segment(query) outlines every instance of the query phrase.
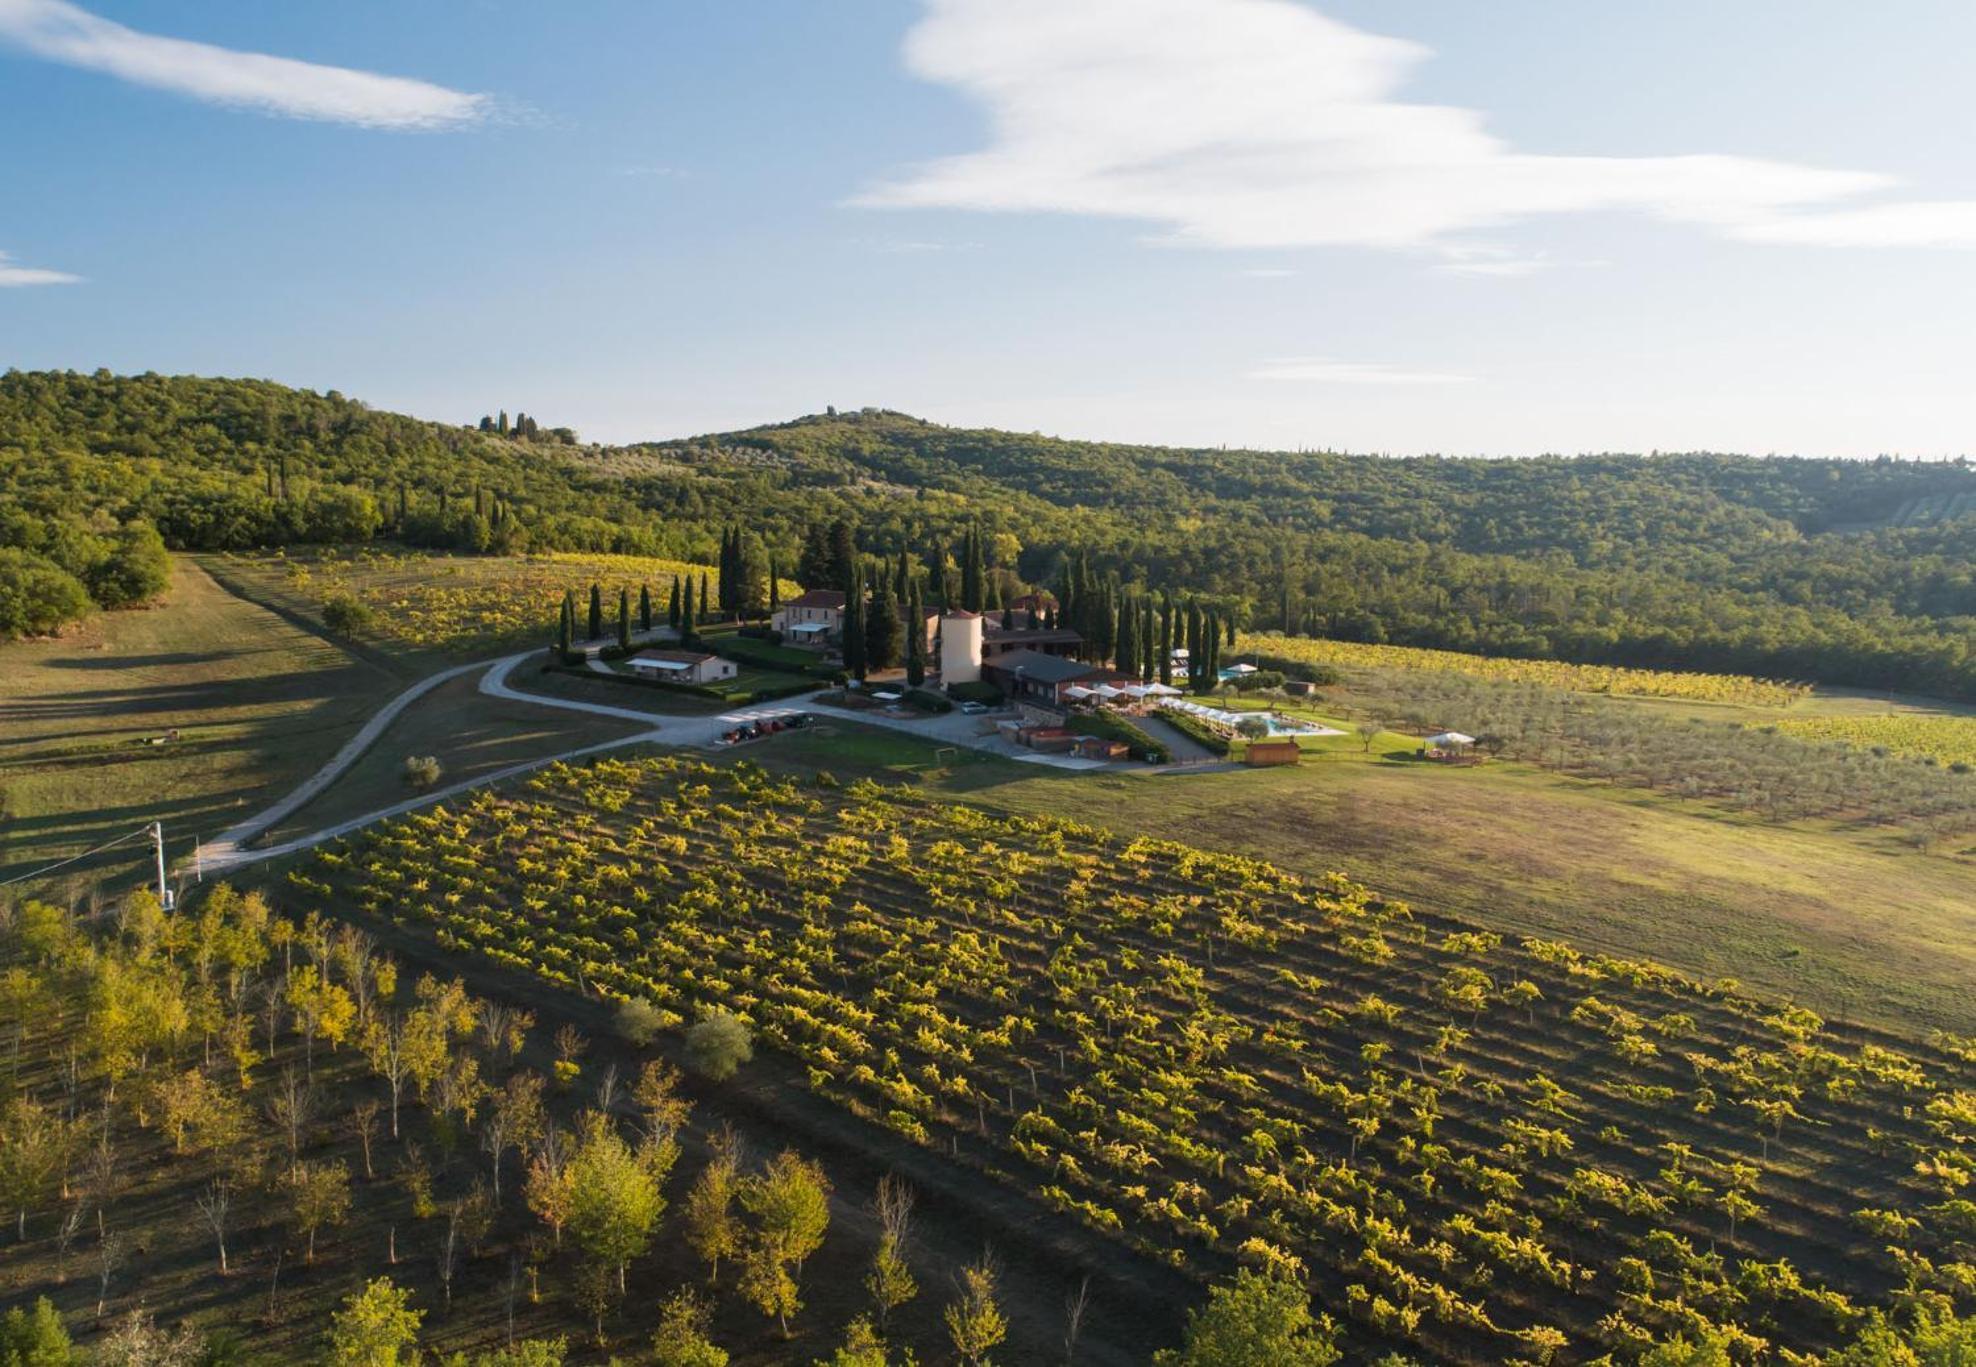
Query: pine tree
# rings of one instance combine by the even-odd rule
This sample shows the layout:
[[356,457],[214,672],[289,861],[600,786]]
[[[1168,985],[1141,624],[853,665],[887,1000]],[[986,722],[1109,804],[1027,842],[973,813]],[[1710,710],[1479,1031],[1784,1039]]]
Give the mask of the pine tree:
[[600,584],[593,582],[590,588],[587,640],[599,639],[603,633],[603,610]]
[[842,576],[833,572],[832,552],[829,527],[820,522],[814,522],[806,529],[804,543],[796,566],[796,578],[806,589],[842,582]]
[[618,646],[624,650],[629,650],[631,642],[631,628],[630,601],[628,587],[621,586],[618,609],[617,632]]
[[641,584],[639,608],[640,631],[648,634],[652,628],[652,605],[649,584]]

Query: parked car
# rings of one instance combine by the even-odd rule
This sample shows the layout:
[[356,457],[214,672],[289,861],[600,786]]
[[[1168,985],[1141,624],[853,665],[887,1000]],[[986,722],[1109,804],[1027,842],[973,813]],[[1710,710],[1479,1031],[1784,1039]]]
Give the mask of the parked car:
[[986,704],[978,701],[969,700],[961,703],[958,708],[962,713],[970,715],[978,715],[987,713],[990,709]]

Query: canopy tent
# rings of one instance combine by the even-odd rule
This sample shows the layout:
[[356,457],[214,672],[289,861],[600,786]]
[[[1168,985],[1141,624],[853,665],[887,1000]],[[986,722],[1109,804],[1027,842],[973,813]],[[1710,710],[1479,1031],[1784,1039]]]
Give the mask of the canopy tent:
[[1075,700],[1082,700],[1095,695],[1095,690],[1079,685],[1070,685],[1063,690],[1065,697]]
[[1107,699],[1111,699],[1126,695],[1124,690],[1116,687],[1108,683],[1100,683],[1093,691],[1097,696]]
[[1223,672],[1230,675],[1245,675],[1259,672],[1258,667],[1247,663],[1238,663]]
[[1454,748],[1475,744],[1475,737],[1456,731],[1445,731],[1426,738],[1425,744],[1432,748]]
[[1158,683],[1154,683],[1145,686],[1145,696],[1158,697],[1179,697],[1183,695],[1183,690],[1169,685]]

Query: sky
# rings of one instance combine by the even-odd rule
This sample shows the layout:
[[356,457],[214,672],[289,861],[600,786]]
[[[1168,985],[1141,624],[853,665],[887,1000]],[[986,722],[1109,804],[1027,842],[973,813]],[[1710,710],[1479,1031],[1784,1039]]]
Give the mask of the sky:
[[1650,7],[1463,0],[424,0],[0,0],[0,366],[261,376],[454,423],[505,407],[605,442],[665,438],[872,404],[954,424],[1167,444],[1491,455],[1654,449],[1944,458],[1976,447],[1976,142],[1968,137],[1966,53],[1976,46],[1976,5],[1924,0],[1872,11],[1842,0],[1661,0]]

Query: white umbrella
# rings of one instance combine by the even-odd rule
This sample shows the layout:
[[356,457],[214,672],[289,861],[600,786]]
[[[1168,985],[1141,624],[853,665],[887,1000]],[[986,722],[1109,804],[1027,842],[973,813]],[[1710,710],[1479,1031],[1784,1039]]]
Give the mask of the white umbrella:
[[1074,699],[1084,699],[1094,695],[1094,690],[1080,685],[1071,685],[1064,690],[1065,696]]

